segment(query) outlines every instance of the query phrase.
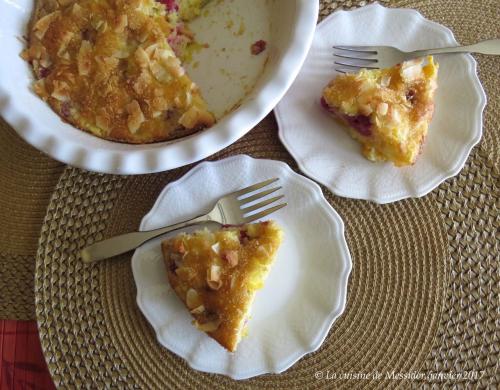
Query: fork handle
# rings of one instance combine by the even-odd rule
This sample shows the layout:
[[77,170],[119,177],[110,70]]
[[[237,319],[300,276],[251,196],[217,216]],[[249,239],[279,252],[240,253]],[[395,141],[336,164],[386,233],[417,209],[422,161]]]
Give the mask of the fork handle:
[[490,40],[486,40],[472,45],[452,47],[446,48],[440,48],[424,50],[420,50],[411,52],[412,56],[417,57],[422,57],[428,55],[438,54],[455,53],[475,53],[491,55],[500,55],[500,39],[492,39]]
[[80,254],[84,263],[93,263],[128,252],[135,249],[144,243],[159,236],[170,232],[176,230],[191,226],[199,223],[212,221],[208,215],[202,215],[189,220],[185,221],[165,227],[149,231],[141,231],[123,234],[98,242],[83,249]]

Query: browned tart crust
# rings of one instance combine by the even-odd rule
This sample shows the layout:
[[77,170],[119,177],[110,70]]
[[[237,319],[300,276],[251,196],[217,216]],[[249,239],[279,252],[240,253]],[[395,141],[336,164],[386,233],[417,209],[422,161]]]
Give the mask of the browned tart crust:
[[168,42],[168,37],[178,32],[175,22],[171,21],[165,5],[152,0],[38,0],[29,34],[29,44],[22,56],[32,64],[37,79],[33,86],[34,91],[43,99],[66,121],[79,128],[102,138],[130,143],[147,143],[175,139],[212,125],[215,121],[194,82],[189,78]]

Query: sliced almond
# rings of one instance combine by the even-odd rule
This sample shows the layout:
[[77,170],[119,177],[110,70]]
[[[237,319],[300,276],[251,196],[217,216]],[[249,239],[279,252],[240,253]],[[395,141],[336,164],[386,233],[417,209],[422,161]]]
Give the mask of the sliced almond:
[[41,40],[44,36],[50,26],[50,24],[60,16],[60,11],[56,11],[44,16],[44,17],[38,20],[34,26],[33,30],[36,37]]
[[138,94],[140,95],[144,94],[147,90],[147,89],[151,82],[152,77],[148,71],[147,70],[143,70],[137,79],[133,86],[134,91]]
[[194,106],[192,106],[183,114],[179,120],[179,123],[183,126],[188,129],[192,129],[198,126],[203,126],[201,125],[209,126],[213,125],[214,121],[213,117],[210,113],[205,110],[202,110]]
[[166,58],[161,58],[161,62],[171,75],[177,78],[182,77],[185,73],[185,71],[181,65],[181,63],[179,59],[175,57],[170,56]]
[[187,291],[186,296],[186,304],[189,309],[194,309],[198,307],[202,304],[201,299],[198,293],[195,289],[191,288]]
[[211,332],[216,331],[219,327],[221,323],[221,319],[217,319],[202,324],[197,321],[195,321],[195,326],[200,330],[206,332]]
[[61,39],[60,38],[59,47],[57,53],[60,57],[61,56],[65,53],[68,46],[75,34],[71,31],[66,31],[63,35]]
[[69,87],[67,83],[63,81],[54,80],[53,83],[53,90],[51,94],[52,97],[60,101],[68,101],[70,97],[69,96]]
[[383,87],[388,87],[390,84],[391,80],[391,76],[387,75],[386,75],[381,78],[381,82],[380,82]]
[[34,92],[43,99],[46,100],[48,97],[49,96],[46,89],[45,80],[43,79],[41,79],[34,82],[33,87]]
[[364,104],[359,106],[359,110],[362,115],[369,116],[373,111],[372,106],[368,104]]
[[150,63],[149,57],[145,50],[140,46],[136,49],[134,56],[137,62],[141,68],[147,68],[149,65],[149,61]]
[[227,250],[229,251],[225,251],[222,256],[223,259],[228,262],[228,263],[231,268],[237,266],[239,260],[238,251],[234,250]]
[[422,60],[415,60],[411,61],[407,61],[402,64],[401,69],[401,74],[404,80],[407,81],[412,81],[422,77]]
[[212,251],[218,255],[220,252],[220,244],[221,243],[217,242],[211,246]]
[[205,310],[205,309],[204,305],[201,305],[195,308],[190,311],[193,314],[202,314]]
[[395,109],[393,108],[391,111],[391,116],[392,122],[396,125],[400,124],[401,120],[401,116],[399,112]]
[[123,14],[118,17],[116,26],[115,27],[114,31],[118,33],[122,33],[128,25],[128,18],[126,14]]
[[169,72],[158,62],[154,61],[156,62],[151,62],[149,65],[150,70],[156,80],[165,83],[169,82],[171,80],[171,76]]
[[383,102],[382,102],[378,104],[377,109],[377,114],[383,116],[384,116],[387,114],[388,110],[389,107],[387,103]]
[[134,100],[126,106],[126,110],[128,114],[127,124],[130,132],[134,134],[138,131],[140,127],[145,120],[145,118],[140,107],[139,103],[135,100]]
[[218,290],[222,286],[221,273],[221,267],[217,265],[211,265],[209,269],[207,271],[207,283],[210,288],[214,290]]
[[72,13],[76,16],[79,17],[83,17],[83,9],[76,1],[73,5],[72,9]]
[[92,46],[89,41],[83,40],[80,47],[77,57],[78,71],[80,75],[85,76],[90,73],[92,60],[91,56]]

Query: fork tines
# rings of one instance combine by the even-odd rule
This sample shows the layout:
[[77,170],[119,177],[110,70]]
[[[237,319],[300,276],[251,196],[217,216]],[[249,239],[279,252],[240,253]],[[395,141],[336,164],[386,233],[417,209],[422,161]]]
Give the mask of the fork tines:
[[281,186],[265,189],[257,193],[252,194],[252,193],[280,180],[277,178],[273,178],[245,188],[236,192],[241,209],[245,217],[245,223],[249,223],[262,218],[286,206],[288,203],[281,203],[272,207],[264,209],[265,207],[274,203],[284,198],[284,195],[280,195],[270,198],[265,199],[257,203],[252,204],[252,202],[262,199],[271,194],[281,189]]
[[377,51],[375,47],[369,46],[341,46],[337,45],[333,47],[334,51],[333,55],[335,58],[334,64],[336,65],[335,70],[341,73],[356,72],[363,68],[368,69],[378,69]]

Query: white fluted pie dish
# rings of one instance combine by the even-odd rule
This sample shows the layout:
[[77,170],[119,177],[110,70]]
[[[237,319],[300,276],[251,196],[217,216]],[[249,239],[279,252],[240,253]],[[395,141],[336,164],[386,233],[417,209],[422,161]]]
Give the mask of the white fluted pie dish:
[[[34,8],[34,0],[0,0],[0,45],[2,52],[0,63],[0,115],[31,145],[62,162],[93,171],[118,174],[142,174],[168,170],[198,161],[228,146],[246,133],[272,110],[292,83],[301,67],[311,43],[316,24],[319,5],[318,0],[255,0],[250,3],[245,0],[231,0],[210,3],[202,16],[192,22],[192,29],[208,47],[195,54],[192,63],[185,65],[192,78],[199,86],[219,122],[211,128],[188,137],[174,141],[140,145],[132,145],[104,140],[79,130],[61,120],[59,116],[30,89],[33,77],[29,64],[19,57],[26,44],[23,40]],[[267,41],[267,49],[257,57],[250,54],[251,43],[261,39]],[[228,29],[228,20],[233,20],[235,27]],[[242,25],[242,31],[234,31]]]

